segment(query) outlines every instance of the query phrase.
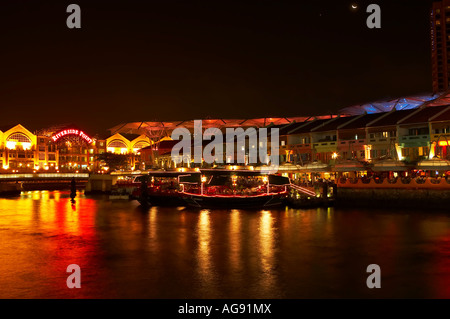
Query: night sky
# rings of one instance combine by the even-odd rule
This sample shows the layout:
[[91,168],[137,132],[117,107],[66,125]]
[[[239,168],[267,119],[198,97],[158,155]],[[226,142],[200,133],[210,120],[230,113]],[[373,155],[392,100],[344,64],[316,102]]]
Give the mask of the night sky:
[[[0,125],[25,124],[33,130],[55,124],[74,123],[91,134],[100,133],[120,123],[135,121],[195,119],[209,117],[237,118],[295,116],[329,114],[347,106],[385,99],[431,92],[430,13],[431,1],[357,1],[300,1],[266,0],[252,1],[238,0],[180,1],[166,0],[86,1],[2,0],[0,4],[0,80]],[[368,3],[380,4],[382,12],[382,29],[368,29],[366,25]],[[72,3],[81,5],[82,29],[68,29],[66,7]],[[351,10],[351,3],[358,4],[358,10]]]

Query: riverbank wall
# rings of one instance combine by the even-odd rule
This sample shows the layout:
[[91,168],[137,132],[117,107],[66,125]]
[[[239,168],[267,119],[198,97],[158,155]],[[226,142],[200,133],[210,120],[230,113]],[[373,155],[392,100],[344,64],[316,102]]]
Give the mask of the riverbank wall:
[[338,182],[338,186],[337,193],[335,197],[335,204],[338,206],[355,206],[378,207],[419,208],[429,208],[450,209],[450,184],[444,179],[439,180],[433,179],[427,179],[418,181],[414,180],[406,181],[397,180],[395,181],[371,181],[367,183],[360,180],[353,182],[348,180],[344,182]]

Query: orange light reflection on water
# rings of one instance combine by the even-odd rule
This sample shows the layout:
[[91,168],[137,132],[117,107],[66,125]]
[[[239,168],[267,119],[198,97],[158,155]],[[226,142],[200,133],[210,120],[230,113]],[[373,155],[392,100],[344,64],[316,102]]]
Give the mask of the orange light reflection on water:
[[2,240],[0,247],[0,254],[2,258],[0,265],[0,297],[15,298],[51,298],[62,293],[70,297],[81,297],[90,293],[89,289],[81,289],[69,290],[66,285],[67,274],[66,269],[69,264],[77,264],[82,268],[88,265],[92,268],[96,263],[95,213],[97,206],[96,201],[85,198],[77,200],[76,204],[71,204],[68,196],[64,196],[59,192],[50,193],[43,191],[37,191],[30,193],[23,193],[20,200],[0,199],[0,228]]

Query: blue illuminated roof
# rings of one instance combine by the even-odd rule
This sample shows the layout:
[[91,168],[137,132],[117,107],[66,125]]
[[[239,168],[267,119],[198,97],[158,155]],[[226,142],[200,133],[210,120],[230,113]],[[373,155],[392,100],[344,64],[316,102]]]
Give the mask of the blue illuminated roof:
[[434,106],[433,104],[437,105],[448,104],[447,98],[450,98],[447,92],[442,93],[431,95],[420,96],[412,97],[404,97],[386,101],[382,101],[347,107],[340,110],[339,114],[352,115],[358,115],[366,113],[369,114],[377,113],[386,112],[392,111],[393,109],[400,110],[404,110],[415,109],[427,103],[427,105]]

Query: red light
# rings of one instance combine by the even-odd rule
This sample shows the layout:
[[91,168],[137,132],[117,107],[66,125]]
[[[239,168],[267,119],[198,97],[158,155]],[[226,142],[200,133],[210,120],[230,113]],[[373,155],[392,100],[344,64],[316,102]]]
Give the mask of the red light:
[[79,136],[84,139],[84,140],[90,144],[93,142],[91,138],[82,131],[81,131],[74,129],[69,129],[61,131],[53,136],[52,137],[53,141],[55,141],[55,142],[61,138],[67,135],[75,135]]
[[448,146],[448,142],[446,141],[439,141],[439,146]]

